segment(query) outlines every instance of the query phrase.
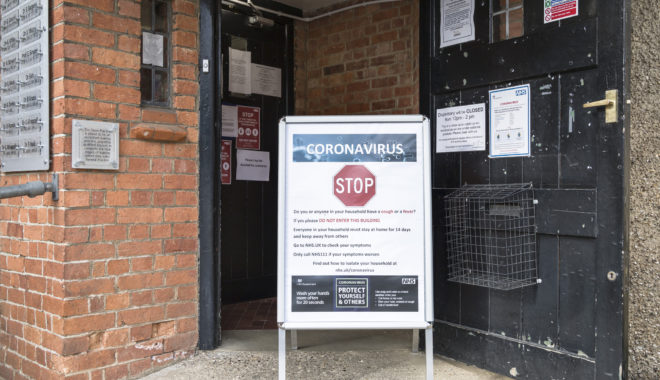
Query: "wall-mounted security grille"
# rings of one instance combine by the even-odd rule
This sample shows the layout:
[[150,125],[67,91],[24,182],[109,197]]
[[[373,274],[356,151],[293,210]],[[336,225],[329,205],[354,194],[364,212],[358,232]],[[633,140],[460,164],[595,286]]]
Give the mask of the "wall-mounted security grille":
[[534,200],[532,184],[503,184],[501,185],[467,185],[445,197],[446,220],[449,273],[448,280],[461,283],[505,290],[515,289],[537,283],[537,269]]
[[1,74],[0,85],[0,170],[6,172],[48,170],[49,166],[49,63],[48,0],[21,1],[17,0],[0,0],[0,5],[2,18],[0,29]]

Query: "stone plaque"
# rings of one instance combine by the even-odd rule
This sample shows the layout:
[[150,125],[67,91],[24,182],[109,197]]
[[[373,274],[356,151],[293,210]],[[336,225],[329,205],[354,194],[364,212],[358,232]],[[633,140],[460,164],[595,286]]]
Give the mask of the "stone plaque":
[[74,120],[72,128],[72,167],[76,169],[86,169],[119,170],[119,125],[116,123],[100,122],[83,120]]

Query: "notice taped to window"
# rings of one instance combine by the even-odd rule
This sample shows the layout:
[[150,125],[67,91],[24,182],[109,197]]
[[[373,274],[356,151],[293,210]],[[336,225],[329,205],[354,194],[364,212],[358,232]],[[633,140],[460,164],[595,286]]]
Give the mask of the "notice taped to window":
[[[286,126],[285,170],[286,186],[280,206],[286,205],[283,226],[284,283],[285,321],[295,323],[382,321],[425,321],[427,302],[426,253],[430,251],[430,237],[425,224],[430,217],[425,187],[430,179],[426,174],[428,142],[419,124],[400,122],[396,123],[335,123],[326,128],[303,124],[291,124]],[[410,121],[412,117],[399,117]]]
[[436,129],[436,153],[451,152],[476,151],[482,151],[486,149],[485,138],[486,134],[485,121],[485,103],[471,105],[443,108],[437,110]]

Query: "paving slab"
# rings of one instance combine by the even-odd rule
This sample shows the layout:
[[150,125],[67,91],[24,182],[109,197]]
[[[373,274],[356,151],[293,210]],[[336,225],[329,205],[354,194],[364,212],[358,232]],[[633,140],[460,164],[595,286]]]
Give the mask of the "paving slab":
[[[411,349],[412,338],[411,331],[392,330],[298,331],[298,350],[287,349],[287,380],[365,380],[369,379],[384,380],[425,379],[425,357],[423,352],[413,353]],[[214,351],[200,351],[190,358],[142,378],[146,380],[166,379],[170,380],[255,379],[264,380],[277,379],[277,330],[235,330],[223,332],[223,345]],[[434,355],[434,379],[463,380],[500,380],[508,378],[454,360]]]

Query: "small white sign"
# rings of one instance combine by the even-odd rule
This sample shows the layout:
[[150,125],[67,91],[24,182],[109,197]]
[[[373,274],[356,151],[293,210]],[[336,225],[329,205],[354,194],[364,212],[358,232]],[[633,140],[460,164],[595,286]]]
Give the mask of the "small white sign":
[[76,169],[86,169],[119,170],[119,125],[116,123],[100,122],[84,120],[73,120],[72,129],[72,167]]
[[229,48],[229,91],[242,94],[251,94],[251,51],[245,51]]
[[143,64],[148,64],[156,66],[163,67],[164,65],[164,40],[163,35],[156,34],[145,32],[143,32],[142,37],[142,60]]
[[236,180],[257,181],[269,181],[270,163],[269,152],[249,150],[237,150],[237,161]]
[[221,109],[222,115],[222,137],[237,137],[238,131],[238,107],[233,105],[229,105],[223,104]]
[[474,0],[441,0],[441,14],[440,27],[441,39],[440,43],[442,48],[458,44],[475,40],[474,9]]
[[484,151],[486,147],[485,141],[486,137],[485,116],[485,103],[443,108],[437,110],[436,137],[436,153],[451,152],[478,151]]
[[276,97],[281,97],[281,70],[280,68],[257,64],[251,64],[251,76],[252,81],[251,86],[252,93]]
[[528,84],[508,88],[493,90],[489,91],[490,105],[490,158],[521,156],[530,156],[531,149],[530,142],[530,86]]

